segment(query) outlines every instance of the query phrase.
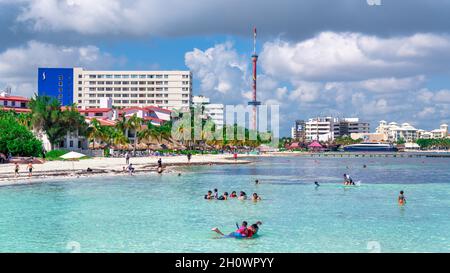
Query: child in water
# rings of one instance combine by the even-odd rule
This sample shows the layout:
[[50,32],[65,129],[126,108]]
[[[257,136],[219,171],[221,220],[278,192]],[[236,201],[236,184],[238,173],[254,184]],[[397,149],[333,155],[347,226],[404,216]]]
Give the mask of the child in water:
[[400,195],[398,197],[398,203],[401,207],[402,206],[406,204],[406,199],[404,195],[404,191],[402,191],[404,190],[400,191]]

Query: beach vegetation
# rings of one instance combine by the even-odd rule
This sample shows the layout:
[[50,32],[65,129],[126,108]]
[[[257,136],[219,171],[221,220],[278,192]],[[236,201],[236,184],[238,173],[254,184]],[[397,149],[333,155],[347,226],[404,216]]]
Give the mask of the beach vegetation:
[[15,114],[17,113],[8,112],[4,112],[0,111],[1,114],[0,119],[0,153],[9,154],[16,156],[32,156],[37,157],[41,155],[42,151],[42,142],[34,136],[32,132],[25,126],[21,123],[18,122],[17,118],[24,116],[20,115]]

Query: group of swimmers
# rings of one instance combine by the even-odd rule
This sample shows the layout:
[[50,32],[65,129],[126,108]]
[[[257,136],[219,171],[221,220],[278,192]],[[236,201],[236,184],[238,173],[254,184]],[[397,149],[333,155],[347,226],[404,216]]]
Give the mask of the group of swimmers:
[[[248,199],[247,195],[244,191],[240,191],[239,195],[238,196],[236,191],[232,191],[229,195],[228,192],[225,192],[221,195],[219,195],[218,191],[219,190],[215,189],[212,192],[210,189],[204,197],[204,199],[211,200],[227,200],[230,198],[236,198],[239,200],[246,200]],[[255,192],[254,192],[251,197],[252,202],[253,201],[260,201],[261,197]]]
[[236,222],[237,230],[227,235],[226,235],[220,231],[217,227],[216,227],[211,230],[221,235],[225,238],[250,238],[254,237],[257,233],[259,229],[259,226],[262,225],[262,221],[258,221],[249,227],[247,221],[243,221],[240,227]]

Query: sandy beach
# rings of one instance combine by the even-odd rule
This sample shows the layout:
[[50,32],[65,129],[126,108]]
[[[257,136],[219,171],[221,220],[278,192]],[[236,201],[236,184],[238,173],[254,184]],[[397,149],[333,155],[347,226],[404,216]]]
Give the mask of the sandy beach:
[[[18,178],[14,177],[14,164],[0,164],[0,186],[10,185],[35,183],[53,178],[57,178],[79,176],[97,176],[101,175],[105,176],[116,175],[130,175],[122,170],[127,167],[125,158],[102,158],[94,158],[76,161],[48,161],[42,164],[33,164],[33,178],[28,178],[27,164],[21,164]],[[186,156],[182,155],[178,156],[167,156],[159,157],[155,156],[147,157],[132,157],[130,161],[135,169],[136,174],[156,172],[158,159],[161,158],[165,172],[172,172],[174,167],[192,165],[225,164],[245,164],[251,162],[243,159],[234,160],[232,154],[221,154],[219,155],[193,155],[189,164]],[[88,168],[92,169],[92,172],[86,172]]]

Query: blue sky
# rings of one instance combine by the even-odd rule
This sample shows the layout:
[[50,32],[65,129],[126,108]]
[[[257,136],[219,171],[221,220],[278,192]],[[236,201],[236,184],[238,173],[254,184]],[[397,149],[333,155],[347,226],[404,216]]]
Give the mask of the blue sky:
[[0,88],[11,86],[15,94],[30,96],[36,91],[36,69],[41,66],[69,67],[82,66],[91,69],[190,69],[194,75],[194,94],[208,95],[214,103],[240,104],[250,100],[251,78],[252,27],[258,26],[259,75],[258,96],[263,103],[280,105],[281,135],[288,135],[290,127],[295,120],[321,115],[357,116],[370,122],[373,131],[380,120],[408,122],[419,128],[432,129],[450,121],[450,1],[381,0],[381,6],[369,6],[366,0],[343,0],[339,1],[317,0],[249,0],[245,1],[197,0],[192,1],[174,0],[35,0],[0,0]]

